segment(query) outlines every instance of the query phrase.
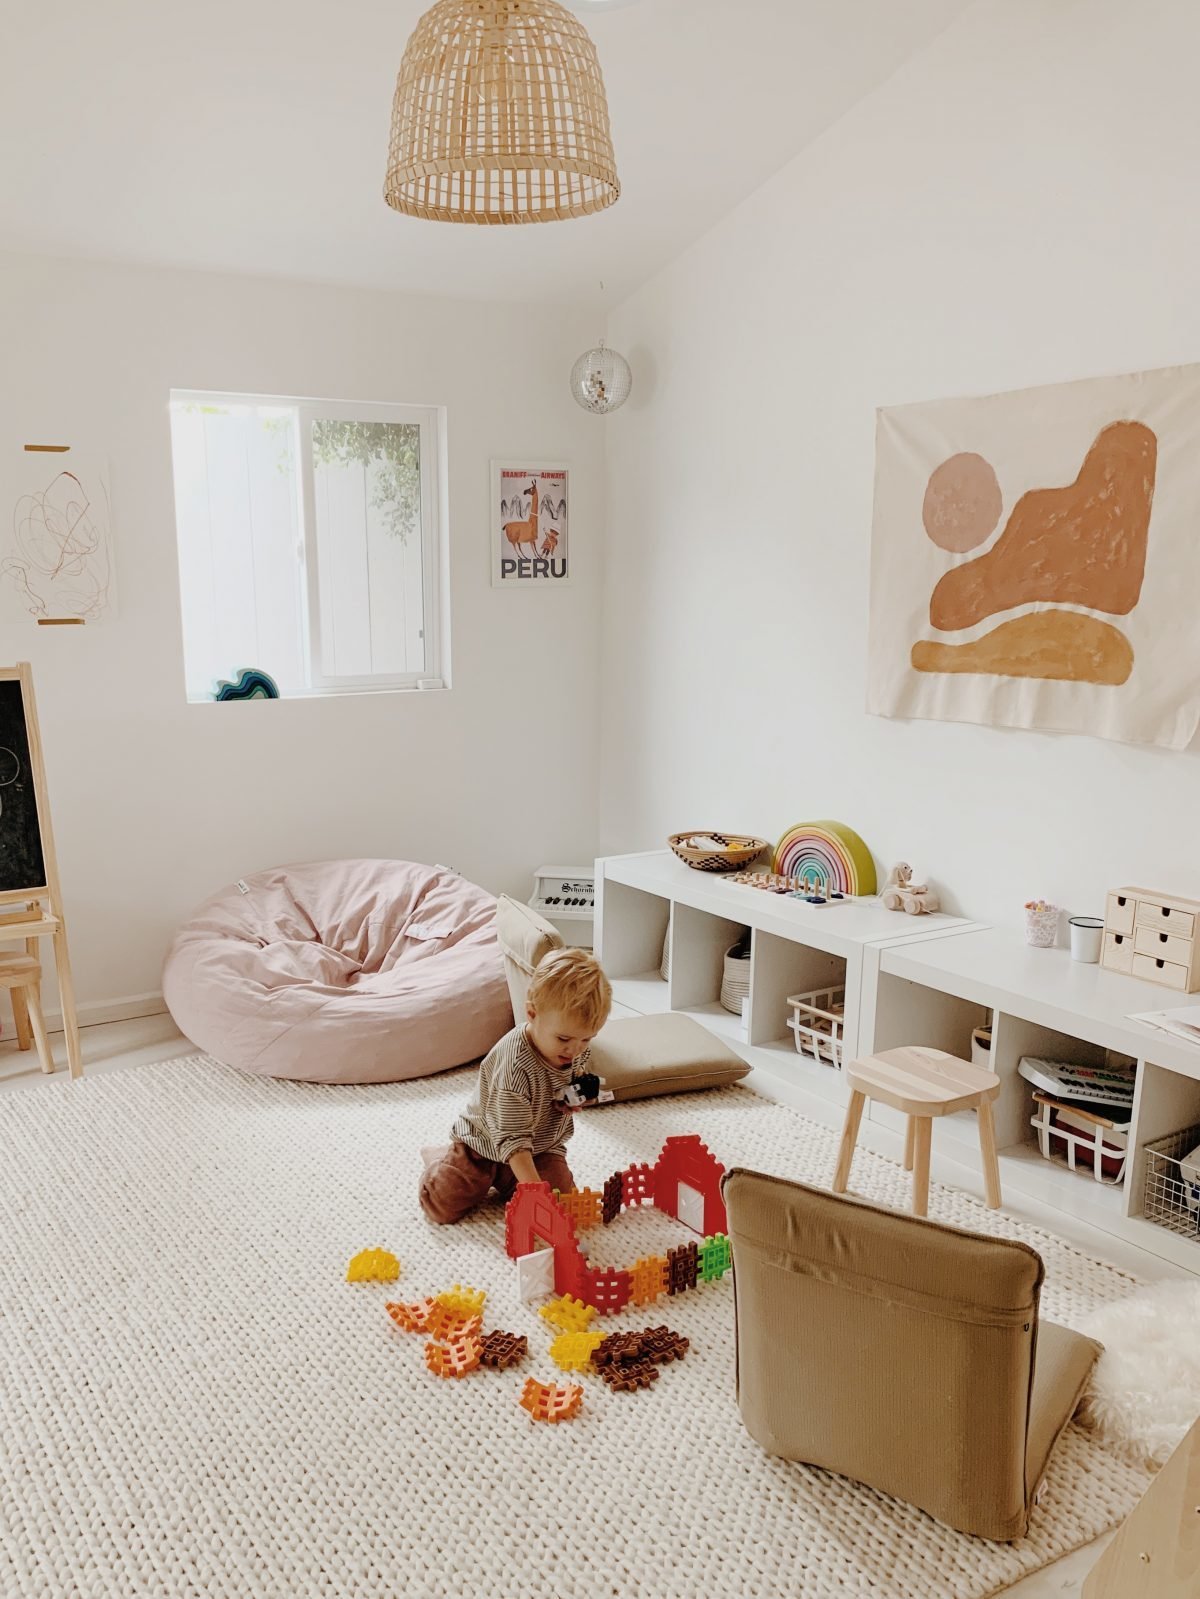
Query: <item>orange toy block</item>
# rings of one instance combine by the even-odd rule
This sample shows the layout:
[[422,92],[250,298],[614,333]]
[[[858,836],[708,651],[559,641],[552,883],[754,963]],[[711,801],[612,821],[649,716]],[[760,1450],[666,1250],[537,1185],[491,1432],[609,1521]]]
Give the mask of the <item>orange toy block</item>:
[[631,1282],[631,1302],[639,1306],[654,1302],[660,1295],[668,1291],[670,1279],[668,1260],[663,1257],[647,1257],[637,1260],[629,1270]]
[[539,1315],[544,1319],[564,1332],[585,1332],[596,1313],[594,1307],[567,1294],[549,1304],[540,1308]]
[[603,1340],[603,1335],[597,1332],[563,1332],[552,1341],[549,1352],[552,1359],[564,1371],[590,1369],[593,1352]]
[[541,1383],[530,1377],[525,1383],[519,1401],[520,1405],[529,1412],[532,1420],[554,1423],[574,1418],[580,1410],[583,1394],[583,1387],[577,1384],[557,1385]]
[[369,1248],[359,1252],[349,1261],[346,1273],[346,1282],[366,1281],[395,1281],[400,1274],[400,1263],[395,1255],[383,1248]]
[[428,1318],[435,1305],[433,1298],[426,1298],[419,1301],[408,1303],[390,1302],[385,1305],[385,1309],[395,1325],[403,1331],[423,1333],[428,1331]]
[[426,1321],[426,1329],[434,1338],[448,1341],[457,1338],[475,1336],[481,1332],[483,1318],[479,1315],[462,1315],[435,1300],[429,1311]]
[[603,1196],[600,1192],[587,1189],[557,1194],[559,1205],[573,1221],[578,1232],[600,1226],[602,1219]]
[[464,1318],[481,1315],[486,1299],[486,1292],[463,1286],[456,1283],[452,1289],[435,1296],[440,1305]]
[[476,1336],[466,1336],[453,1339],[446,1343],[430,1342],[426,1344],[424,1356],[427,1367],[434,1374],[444,1378],[460,1378],[475,1370],[480,1364],[482,1349],[481,1340]]

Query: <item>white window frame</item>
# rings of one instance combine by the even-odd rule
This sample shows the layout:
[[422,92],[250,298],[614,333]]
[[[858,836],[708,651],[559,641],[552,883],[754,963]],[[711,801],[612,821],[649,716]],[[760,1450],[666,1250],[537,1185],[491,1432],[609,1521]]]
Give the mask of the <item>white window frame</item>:
[[[171,389],[170,403],[287,408],[295,412],[296,454],[299,470],[298,500],[302,536],[300,570],[302,642],[307,679],[305,693],[317,696],[447,686],[447,664],[442,657],[442,570],[446,540],[439,490],[445,439],[444,416],[441,407],[367,402],[325,401],[309,397]],[[316,420],[393,422],[418,425],[420,434],[422,593],[424,670],[418,673],[328,674],[322,662],[321,607],[311,424]]]

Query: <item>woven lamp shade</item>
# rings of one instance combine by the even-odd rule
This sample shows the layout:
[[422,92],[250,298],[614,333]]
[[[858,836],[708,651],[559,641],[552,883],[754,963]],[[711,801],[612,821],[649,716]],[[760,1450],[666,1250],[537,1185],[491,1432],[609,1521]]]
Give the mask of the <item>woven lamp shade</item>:
[[395,91],[385,197],[392,208],[415,217],[442,221],[501,224],[553,221],[596,212],[614,203],[619,194],[604,85],[595,48],[582,23],[555,0],[440,0],[420,19],[403,56]]

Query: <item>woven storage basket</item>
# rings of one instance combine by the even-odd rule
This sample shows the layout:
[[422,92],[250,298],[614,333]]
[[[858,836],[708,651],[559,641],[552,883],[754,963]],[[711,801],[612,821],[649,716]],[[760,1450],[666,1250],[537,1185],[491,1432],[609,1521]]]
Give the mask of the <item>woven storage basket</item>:
[[719,997],[721,1006],[735,1015],[742,1015],[742,1001],[748,997],[750,974],[750,955],[748,947],[744,955],[739,953],[744,948],[744,939],[731,946],[724,956],[723,978]]
[[667,841],[674,853],[692,869],[716,873],[737,870],[748,865],[764,852],[773,848],[768,841],[750,836],[726,834],[717,832],[693,832],[671,835]]

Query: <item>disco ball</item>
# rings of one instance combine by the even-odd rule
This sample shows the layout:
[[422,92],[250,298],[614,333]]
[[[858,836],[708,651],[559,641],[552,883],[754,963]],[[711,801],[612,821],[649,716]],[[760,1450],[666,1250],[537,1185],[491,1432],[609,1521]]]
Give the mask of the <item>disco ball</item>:
[[618,352],[608,349],[602,341],[597,347],[587,350],[575,363],[571,372],[571,393],[581,407],[595,414],[605,414],[619,408],[628,399],[632,384],[632,375],[628,362]]

